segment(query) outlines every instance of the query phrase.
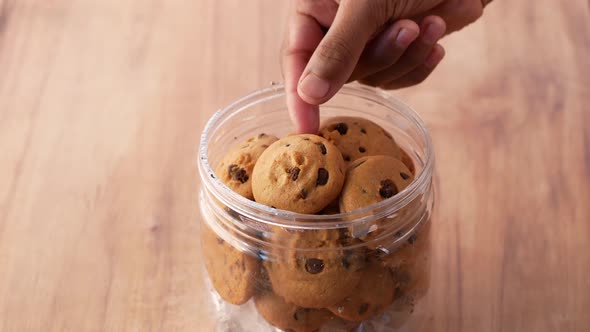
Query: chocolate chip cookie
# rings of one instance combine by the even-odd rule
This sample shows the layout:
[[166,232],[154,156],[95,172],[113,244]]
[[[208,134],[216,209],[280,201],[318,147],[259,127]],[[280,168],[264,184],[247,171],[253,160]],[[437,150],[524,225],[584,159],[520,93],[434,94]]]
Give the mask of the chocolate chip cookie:
[[275,240],[284,248],[275,248],[273,260],[264,261],[274,292],[283,297],[287,301],[306,308],[322,308],[331,306],[343,300],[352,292],[361,279],[365,262],[365,251],[358,249],[351,250],[342,248],[352,243],[343,243],[339,230],[307,230],[292,233],[281,230],[284,234],[279,234]]
[[375,204],[392,197],[407,187],[414,179],[412,174],[408,168],[399,160],[390,156],[369,156],[358,159],[349,165],[346,175],[346,180],[341,193],[340,200],[340,211],[343,213],[349,212],[359,208]]
[[400,150],[393,137],[384,129],[375,123],[365,119],[356,117],[335,117],[325,121],[319,131],[319,135],[325,138],[336,146],[341,152],[345,161],[350,162],[362,157],[376,155],[387,155],[397,158],[401,158]]
[[227,302],[238,305],[246,302],[251,298],[254,293],[254,289],[256,274],[260,269],[260,264],[258,258],[240,251],[222,239],[203,222],[200,230],[201,238],[201,245],[207,271],[214,288],[221,297]]
[[260,203],[280,209],[301,213],[317,213],[338,197],[344,181],[344,161],[340,152],[334,145],[323,138],[315,135],[304,134],[288,136],[277,141],[263,152],[254,168],[252,176],[252,187],[255,200]]
[[223,158],[216,169],[215,174],[221,181],[235,192],[249,199],[253,199],[252,188],[252,183],[251,179],[254,166],[263,151],[273,143],[279,139],[274,136],[262,133],[258,135],[250,138],[246,141],[239,144],[231,149]]
[[415,264],[418,258],[429,254],[430,248],[430,234],[431,222],[429,221],[419,227],[414,234],[411,235],[402,245],[395,249],[389,254],[379,258],[384,265],[391,268],[396,268],[400,266],[406,266]]
[[360,282],[356,289],[346,298],[342,301],[328,308],[331,311],[336,315],[350,321],[360,321],[369,319],[382,313],[394,301],[395,283],[391,271],[377,263],[371,263],[364,272]]
[[431,248],[430,233],[431,223],[429,220],[426,224],[422,225],[418,231],[409,238],[399,249],[380,259],[383,265],[391,268],[397,287],[399,293],[405,296],[413,298],[415,300],[421,297],[427,292],[430,282],[430,260]]
[[325,323],[334,318],[333,314],[329,311],[325,309],[319,309],[303,308],[287,302],[279,296],[271,292],[263,292],[254,296],[254,302],[257,309],[261,316],[270,324],[286,331],[299,332],[311,332],[316,331]]

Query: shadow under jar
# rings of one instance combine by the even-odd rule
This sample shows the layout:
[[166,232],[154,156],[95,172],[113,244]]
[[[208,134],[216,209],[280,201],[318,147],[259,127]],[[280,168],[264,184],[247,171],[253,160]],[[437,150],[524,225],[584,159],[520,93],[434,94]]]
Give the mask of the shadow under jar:
[[338,116],[362,117],[378,124],[391,134],[415,166],[415,180],[398,194],[377,204],[344,214],[322,215],[308,215],[279,210],[256,203],[233,192],[218,179],[213,171],[228,150],[235,144],[262,133],[283,137],[294,131],[286,109],[284,88],[279,85],[255,92],[218,111],[208,122],[202,135],[198,162],[201,184],[199,199],[202,253],[209,296],[205,305],[210,308],[218,331],[391,331],[416,330],[429,315],[421,304],[430,284],[430,218],[434,202],[433,183],[434,159],[430,137],[422,121],[410,108],[391,96],[372,88],[356,84],[345,86],[334,98],[320,108],[322,119]]

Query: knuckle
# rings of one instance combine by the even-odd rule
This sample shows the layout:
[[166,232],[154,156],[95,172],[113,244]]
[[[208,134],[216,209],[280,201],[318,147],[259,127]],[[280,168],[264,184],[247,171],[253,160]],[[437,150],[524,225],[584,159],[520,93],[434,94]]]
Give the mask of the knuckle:
[[483,4],[479,1],[463,1],[463,4],[458,8],[457,15],[463,18],[463,19],[466,24],[473,23],[483,15]]
[[319,45],[317,49],[317,53],[321,60],[333,63],[337,65],[345,65],[354,57],[352,51],[350,47],[346,41],[340,37],[336,36],[332,36],[332,38],[326,39]]

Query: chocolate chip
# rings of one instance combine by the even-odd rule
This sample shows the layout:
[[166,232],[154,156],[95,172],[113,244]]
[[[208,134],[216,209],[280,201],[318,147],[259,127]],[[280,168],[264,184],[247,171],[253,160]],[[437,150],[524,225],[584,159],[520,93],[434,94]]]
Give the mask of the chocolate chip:
[[271,205],[270,207],[274,209],[276,209],[276,207]]
[[299,320],[298,313],[298,311],[294,311],[296,312],[293,314],[293,319],[297,321]]
[[226,213],[232,218],[236,220],[241,222],[240,214],[236,212],[236,211],[228,207],[226,207],[225,210]]
[[233,179],[239,181],[240,183],[244,183],[248,181],[249,177],[247,174],[246,170],[242,169],[240,169],[233,175]]
[[398,193],[398,190],[395,184],[392,180],[388,179],[380,181],[381,188],[380,186],[379,192],[380,196],[384,198],[389,198],[393,196]]
[[311,140],[308,138],[303,138],[303,140],[307,141]]
[[264,144],[262,145],[261,146],[261,147],[265,148],[269,148],[267,147],[270,145]]
[[324,267],[324,263],[321,259],[311,258],[306,261],[305,268],[308,273],[313,274],[317,274],[323,271]]
[[350,262],[348,261],[348,257],[346,256],[341,259],[341,263],[344,268],[347,269],[350,267]]
[[411,277],[409,273],[405,270],[396,269],[392,271],[394,277],[398,282],[399,287],[403,287],[407,286],[410,282],[411,281]]
[[233,180],[238,181],[241,183],[243,183],[247,182],[249,178],[245,169],[239,167],[235,164],[233,164],[228,166],[228,173],[229,173]]
[[290,145],[291,144],[286,144],[285,147],[289,147]]
[[366,130],[363,128],[360,129],[361,133],[366,134]]
[[415,234],[414,234],[408,238],[408,242],[409,244],[413,244],[415,243],[417,239],[417,235]]
[[350,162],[350,156],[346,155],[343,155],[343,159],[348,162],[349,160]]
[[407,174],[403,172],[400,172],[400,177],[401,175],[402,179],[406,180],[410,179],[410,176]]
[[260,133],[258,136],[259,139],[264,137],[265,136],[267,135],[264,133]]
[[295,167],[290,170],[291,177],[290,175],[290,177],[292,181],[296,181],[300,172],[300,168],[296,167]]
[[299,197],[302,199],[306,199],[307,197],[307,191],[304,189],[302,189],[299,193]]
[[369,304],[368,303],[365,303],[361,304],[358,310],[359,315],[361,315],[365,313],[366,313],[369,308]]
[[334,129],[338,131],[340,134],[341,135],[345,135],[347,133],[348,127],[346,123],[339,123],[335,125]]
[[366,151],[367,150],[363,147],[359,147],[358,149],[360,153],[365,153]]
[[329,177],[329,172],[325,169],[323,168],[319,168],[316,182],[316,186],[323,185],[327,184]]
[[316,145],[318,145],[322,154],[325,155],[326,155],[327,151],[325,145],[322,143],[316,143]]

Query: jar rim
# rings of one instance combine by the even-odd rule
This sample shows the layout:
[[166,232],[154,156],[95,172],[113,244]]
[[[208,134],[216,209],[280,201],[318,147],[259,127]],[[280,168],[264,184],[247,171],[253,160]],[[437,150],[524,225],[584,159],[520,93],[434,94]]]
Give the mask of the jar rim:
[[328,215],[305,214],[272,208],[248,199],[236,193],[218,179],[208,158],[208,146],[209,140],[215,132],[223,123],[224,119],[247,108],[285,95],[285,88],[283,84],[274,83],[269,87],[257,90],[220,109],[209,119],[202,132],[198,155],[198,167],[202,185],[222,203],[244,216],[255,221],[271,225],[296,229],[334,229],[350,227],[357,224],[379,219],[399,210],[415,199],[430,187],[434,164],[434,154],[431,137],[423,121],[416,112],[405,103],[382,90],[357,83],[351,83],[344,86],[337,94],[363,98],[380,104],[389,110],[400,114],[415,125],[425,144],[423,169],[409,185],[397,194],[376,204],[360,208],[350,212]]

